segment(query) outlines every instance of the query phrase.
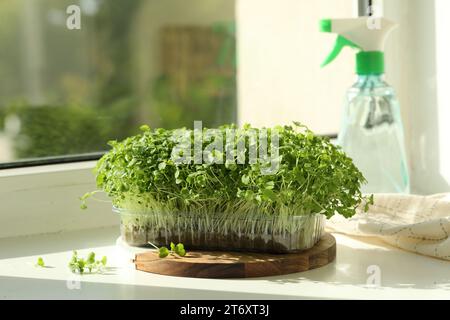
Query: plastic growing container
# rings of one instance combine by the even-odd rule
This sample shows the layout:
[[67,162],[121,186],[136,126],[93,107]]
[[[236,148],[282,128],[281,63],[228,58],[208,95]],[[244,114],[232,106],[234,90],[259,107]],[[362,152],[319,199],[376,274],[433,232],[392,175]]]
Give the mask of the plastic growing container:
[[325,223],[325,216],[321,214],[314,214],[298,216],[278,216],[261,218],[260,215],[246,216],[239,218],[222,214],[176,214],[145,212],[134,212],[113,207],[113,211],[120,214],[121,224],[121,236],[123,241],[132,246],[151,246],[149,242],[159,246],[166,246],[173,242],[182,242],[188,250],[206,250],[239,251],[274,253],[292,253],[302,251],[313,247],[323,235]]

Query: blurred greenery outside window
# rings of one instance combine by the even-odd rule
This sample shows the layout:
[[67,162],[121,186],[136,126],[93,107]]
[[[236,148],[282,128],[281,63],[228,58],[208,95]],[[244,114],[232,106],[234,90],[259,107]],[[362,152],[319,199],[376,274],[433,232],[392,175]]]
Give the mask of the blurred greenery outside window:
[[[153,127],[193,127],[193,120],[202,120],[205,126],[211,127],[236,121],[236,47],[234,13],[234,0],[197,0],[193,1],[175,0],[116,0],[112,1],[98,0],[1,0],[0,5],[0,117],[0,162],[10,162],[14,160],[107,151],[107,141],[121,138],[137,133],[137,128],[145,123]],[[81,7],[81,30],[69,30],[66,26],[66,7],[75,3]]]

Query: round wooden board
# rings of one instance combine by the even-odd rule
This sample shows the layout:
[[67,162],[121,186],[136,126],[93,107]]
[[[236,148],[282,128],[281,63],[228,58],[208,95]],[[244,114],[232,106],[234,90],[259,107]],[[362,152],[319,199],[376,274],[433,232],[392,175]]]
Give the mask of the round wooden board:
[[336,242],[334,237],[330,234],[326,233],[318,243],[313,248],[299,253],[287,254],[270,254],[254,253],[195,251],[188,252],[185,257],[169,256],[163,259],[159,258],[156,251],[136,254],[134,262],[137,269],[142,271],[165,275],[185,277],[206,278],[239,278],[273,276],[293,273],[305,271],[323,266],[328,264],[334,260],[336,256]]

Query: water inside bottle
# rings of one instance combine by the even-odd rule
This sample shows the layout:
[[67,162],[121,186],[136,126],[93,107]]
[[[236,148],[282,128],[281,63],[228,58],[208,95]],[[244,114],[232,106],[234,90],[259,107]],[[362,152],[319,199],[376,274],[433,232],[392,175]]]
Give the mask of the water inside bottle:
[[341,130],[338,139],[338,143],[351,158],[369,182],[361,188],[363,193],[409,193],[409,179],[405,151],[403,129],[400,113],[399,105],[392,88],[384,82],[380,76],[365,76],[359,78],[357,83],[348,91]]

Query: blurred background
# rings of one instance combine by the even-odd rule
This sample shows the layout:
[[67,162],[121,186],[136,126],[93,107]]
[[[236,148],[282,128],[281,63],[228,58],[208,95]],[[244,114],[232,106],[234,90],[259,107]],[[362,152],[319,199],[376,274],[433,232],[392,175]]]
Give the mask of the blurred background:
[[75,2],[66,0],[5,0],[0,2],[0,123],[0,161],[4,162],[27,158],[67,155],[105,150],[107,140],[120,139],[135,133],[140,124],[147,123],[153,127],[175,128],[185,126],[191,127],[194,120],[203,119],[205,126],[215,126],[236,121],[236,43],[234,13],[235,9],[234,1],[194,1],[194,6],[185,1],[117,0],[113,1],[87,0],[76,2],[81,9],[81,28],[72,30],[66,28],[66,8]]
[[[298,120],[325,134],[336,134],[338,129],[336,118],[325,119],[321,116],[326,109],[337,116],[340,110],[328,103],[307,83],[316,82],[318,66],[323,55],[316,45],[320,35],[315,28],[321,14],[334,13],[343,16],[351,13],[351,1],[345,0],[338,1],[330,7],[324,2],[317,6],[305,1],[293,2],[295,10],[290,13],[289,7],[274,6],[275,1],[195,0],[113,0],[2,0],[0,4],[0,129],[0,162],[10,162],[14,160],[88,153],[106,150],[109,139],[121,139],[137,132],[138,126],[146,122],[152,127],[192,127],[194,120],[202,120],[205,126],[248,122],[254,125],[273,125]],[[81,8],[81,28],[71,30],[65,25],[69,15],[65,10],[74,3]],[[292,59],[309,62],[305,67],[292,63]],[[333,95],[340,100],[343,91],[336,88]],[[241,93],[238,97],[237,73],[240,77]],[[323,85],[331,87],[334,71],[329,80]],[[311,41],[311,46],[305,46],[304,37]],[[283,79],[292,79],[288,87]],[[282,52],[289,59],[279,59]],[[352,80],[352,73],[348,72],[348,81]],[[237,46],[238,42],[240,46],[239,60]],[[238,31],[242,40],[237,39]]]

